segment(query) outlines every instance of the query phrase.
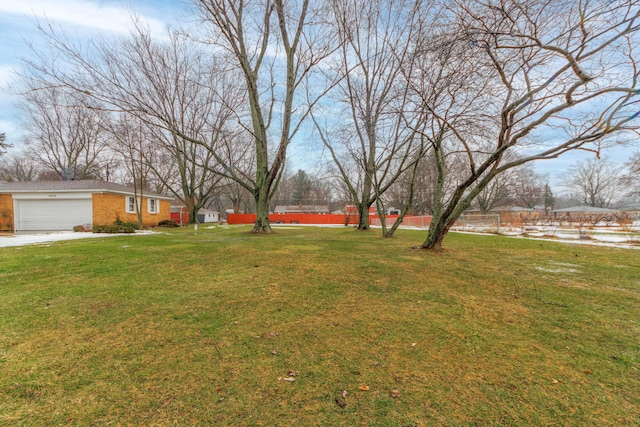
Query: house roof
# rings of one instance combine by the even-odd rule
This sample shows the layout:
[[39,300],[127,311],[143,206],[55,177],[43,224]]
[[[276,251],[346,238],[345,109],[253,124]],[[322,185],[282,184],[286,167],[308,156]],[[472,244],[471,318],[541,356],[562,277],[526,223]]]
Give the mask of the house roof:
[[504,207],[500,207],[493,209],[493,211],[504,212],[535,212],[538,210],[534,208],[529,208],[517,206],[506,206]]
[[573,207],[570,207],[562,209],[553,210],[552,212],[563,213],[567,212],[586,213],[610,213],[617,212],[617,210],[587,206],[577,206]]
[[627,205],[625,206],[620,208],[619,210],[624,211],[640,211],[640,203],[638,204]]
[[207,209],[201,208],[203,209],[199,209],[198,213],[201,214],[219,214],[219,212],[218,211],[214,211],[209,209]]
[[329,213],[328,205],[279,205],[275,207],[274,212],[279,213],[279,212],[294,213]]
[[[79,180],[63,181],[35,181],[13,182],[0,182],[0,193],[37,193],[42,192],[46,193],[57,192],[69,193],[80,192],[92,192],[90,193],[101,192],[131,195],[135,195],[135,190],[130,187],[100,180]],[[143,196],[150,196],[170,200],[172,197],[151,192],[143,192]]]

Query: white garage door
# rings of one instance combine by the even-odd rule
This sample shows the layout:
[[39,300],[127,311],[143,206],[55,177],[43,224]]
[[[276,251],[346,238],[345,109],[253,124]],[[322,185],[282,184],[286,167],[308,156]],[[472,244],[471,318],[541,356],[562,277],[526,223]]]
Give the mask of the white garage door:
[[27,200],[24,199],[20,200],[16,200],[16,229],[19,231],[39,231],[72,230],[74,226],[92,223],[92,203],[91,199],[67,199]]

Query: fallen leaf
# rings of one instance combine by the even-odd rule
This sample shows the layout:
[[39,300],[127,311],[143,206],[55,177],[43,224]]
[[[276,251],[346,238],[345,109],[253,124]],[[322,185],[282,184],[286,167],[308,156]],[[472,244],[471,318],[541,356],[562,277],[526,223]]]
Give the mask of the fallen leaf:
[[273,349],[272,348],[271,352],[273,355],[277,355],[278,354],[277,350]]
[[346,406],[346,402],[345,402],[339,398],[335,398],[335,402],[342,408],[345,408]]
[[282,378],[284,381],[293,382],[296,380],[294,377],[286,377]]
[[593,373],[592,372],[591,370],[590,370],[585,370],[584,373],[588,375]]
[[411,347],[415,347],[417,344],[418,343],[413,343],[412,342]]
[[399,390],[395,389],[391,391],[391,397],[393,398],[397,398],[401,395],[400,394]]
[[370,390],[370,387],[366,385],[362,385],[364,386],[360,386],[359,389],[361,391],[366,391]]
[[343,390],[342,395],[343,398],[346,398],[348,393],[346,390]]
[[379,362],[378,361],[374,361],[373,364],[374,366],[378,366],[379,364]]
[[294,377],[298,374],[294,371],[290,370],[287,373],[287,375],[291,377]]
[[552,382],[553,384],[557,384],[560,382],[556,379],[553,379]]

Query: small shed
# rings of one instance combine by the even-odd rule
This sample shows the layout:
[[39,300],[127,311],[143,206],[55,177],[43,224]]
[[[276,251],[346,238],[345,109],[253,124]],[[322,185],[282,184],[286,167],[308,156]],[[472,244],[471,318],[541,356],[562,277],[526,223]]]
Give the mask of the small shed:
[[171,205],[171,219],[180,225],[184,225],[189,224],[189,220],[190,216],[186,206],[182,205]]
[[198,222],[201,223],[210,223],[219,222],[219,212],[206,209],[200,209],[198,212]]

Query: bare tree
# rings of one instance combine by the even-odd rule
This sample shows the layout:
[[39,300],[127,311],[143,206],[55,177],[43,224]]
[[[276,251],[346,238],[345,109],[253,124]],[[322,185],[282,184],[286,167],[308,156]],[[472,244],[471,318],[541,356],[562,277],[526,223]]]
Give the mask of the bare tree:
[[631,157],[625,164],[627,169],[626,173],[622,176],[622,183],[628,190],[627,195],[632,197],[636,196],[640,196],[640,151],[636,151]]
[[622,168],[618,165],[609,161],[606,157],[601,159],[594,157],[579,162],[571,168],[565,177],[565,185],[577,192],[587,206],[608,208],[616,196],[622,193],[620,188],[622,173]]
[[[421,16],[420,9],[422,2],[411,0],[391,0],[384,2],[374,2],[363,0],[332,0],[331,5],[340,47],[340,54],[335,69],[341,80],[332,96],[344,107],[339,124],[328,131],[314,116],[316,127],[322,140],[329,152],[357,208],[359,217],[358,230],[369,229],[369,208],[376,202],[379,213],[384,211],[383,194],[419,159],[415,154],[421,152],[415,130],[405,124],[413,120],[407,116],[408,88],[403,78],[403,71],[410,68],[413,59],[410,40],[418,34]],[[386,234],[385,225],[383,221],[383,234]]]
[[[436,196],[436,191],[438,184],[438,171],[435,158],[433,151],[426,154],[418,163],[417,168],[417,173],[414,184],[414,196],[409,208],[410,213],[416,215],[433,214]],[[410,190],[413,177],[410,169],[403,176],[391,189],[392,197],[390,198],[392,207],[406,206],[410,197]],[[457,184],[455,178],[465,171],[463,160],[454,155],[448,159],[448,172],[445,176],[442,193],[446,195],[451,193]]]
[[38,160],[42,167],[55,171],[60,179],[65,180],[96,178],[101,174],[102,161],[107,148],[101,123],[105,120],[104,114],[93,108],[88,108],[89,99],[80,100],[61,89],[52,87],[47,89],[24,91],[22,98],[22,108],[26,133],[26,147],[32,157]]
[[300,168],[295,174],[285,172],[279,184],[277,192],[272,201],[273,209],[276,205],[319,206],[317,205],[328,206],[331,200],[331,183],[317,175],[308,173]]
[[544,204],[546,183],[549,178],[545,175],[539,174],[534,169],[533,164],[526,163],[518,167],[514,168],[510,185],[510,192],[513,202],[518,205],[525,208],[532,209],[539,205]]
[[486,214],[497,208],[509,205],[512,201],[510,192],[511,188],[511,175],[504,173],[495,178],[485,187],[478,194],[475,199],[473,204],[479,209],[482,214]]
[[12,147],[4,141],[6,141],[6,137],[5,133],[0,133],[0,155],[2,155],[6,153],[7,148],[8,148]]
[[193,44],[187,36],[171,31],[169,41],[165,43],[155,42],[148,32],[138,28],[134,37],[123,44],[142,78],[136,83],[142,87],[149,84],[153,89],[146,93],[149,105],[156,101],[154,113],[143,115],[147,137],[151,142],[152,149],[145,148],[142,152],[151,175],[161,188],[166,189],[185,205],[190,215],[190,221],[197,222],[198,211],[210,202],[223,176],[225,170],[218,161],[222,159],[224,165],[234,164],[238,159],[236,153],[243,154],[237,141],[229,142],[230,129],[227,123],[235,117],[237,108],[242,99],[237,86],[232,80],[238,76],[221,68],[219,58],[210,56],[197,45]]
[[[140,23],[136,23],[134,31],[129,37],[116,40],[97,38],[88,41],[89,50],[74,44],[62,33],[51,27],[40,27],[49,44],[50,50],[35,52],[37,58],[27,63],[28,72],[22,77],[34,86],[41,88],[64,87],[72,94],[91,105],[98,104],[102,112],[126,113],[130,124],[136,121],[135,128],[145,125],[144,135],[155,148],[148,147],[147,142],[134,148],[130,126],[121,127],[122,136],[115,139],[122,144],[127,155],[130,172],[141,178],[142,169],[149,168],[151,174],[143,173],[148,178],[153,177],[160,187],[169,190],[189,207],[192,219],[197,218],[197,210],[206,204],[220,175],[235,174],[236,152],[243,154],[237,139],[229,137],[236,131],[227,123],[237,115],[238,106],[243,99],[236,83],[238,74],[225,68],[219,52],[206,51],[202,44],[193,43],[189,37],[174,31],[169,31],[166,40],[155,39]],[[176,175],[171,175],[166,162],[157,163],[164,154],[169,154]],[[136,172],[132,168],[132,156],[136,157]]]
[[[428,236],[421,248],[438,249],[453,224],[479,194],[499,175],[512,168],[535,160],[553,158],[572,150],[586,150],[598,152],[603,144],[612,143],[626,131],[636,132],[638,87],[635,49],[638,45],[638,20],[640,9],[635,1],[600,3],[503,0],[489,3],[473,0],[460,0],[451,6],[441,29],[452,32],[440,43],[429,40],[431,49],[422,69],[424,75],[414,74],[414,87],[430,89],[423,93],[434,94],[434,84],[424,85],[425,75],[457,76],[471,85],[460,91],[448,91],[451,102],[445,105],[423,95],[420,106],[446,133],[434,147],[440,183],[446,175],[448,157],[455,152],[464,153],[467,160],[466,172],[459,176],[455,191],[447,198],[436,196],[436,205]],[[473,122],[462,120],[464,108],[476,110]],[[440,60],[447,51],[455,52],[446,61]],[[467,71],[454,73],[453,68]],[[450,85],[459,81],[447,79]]]
[[515,205],[526,208],[531,209],[538,205],[542,204],[545,182],[546,177],[536,173],[531,163],[526,163],[508,170],[497,176],[481,191],[478,194],[473,204],[483,213],[487,213],[492,210],[509,205]]
[[252,193],[235,181],[226,179],[221,188],[217,198],[219,199],[218,203],[223,207],[228,208],[234,213],[243,213],[252,211],[255,207]]
[[[133,185],[136,202],[141,201],[148,186],[147,182],[150,172],[150,158],[154,153],[154,149],[151,145],[150,133],[145,125],[134,116],[124,113],[111,115],[112,121],[104,126],[110,134],[110,147],[122,157],[124,166],[126,169]],[[139,224],[143,224],[143,208],[139,202],[137,202],[135,206]]]
[[225,170],[227,175],[254,195],[257,214],[253,232],[271,232],[268,216],[270,202],[276,190],[284,168],[288,146],[308,114],[310,105],[303,102],[296,96],[314,68],[329,52],[323,44],[329,37],[319,25],[321,3],[309,0],[295,1],[273,0],[197,0],[196,5],[202,20],[212,28],[211,42],[228,52],[231,58],[230,62],[240,73],[243,79],[248,115],[240,120],[253,142],[255,166],[251,177],[243,176],[227,164]]
[[0,182],[2,180],[11,182],[16,181],[33,181],[38,180],[42,172],[41,168],[38,164],[28,153],[23,151],[19,152],[14,151],[7,154],[0,158]]

